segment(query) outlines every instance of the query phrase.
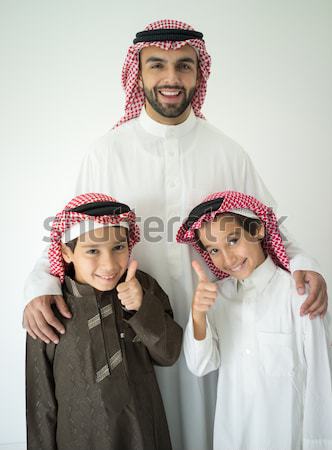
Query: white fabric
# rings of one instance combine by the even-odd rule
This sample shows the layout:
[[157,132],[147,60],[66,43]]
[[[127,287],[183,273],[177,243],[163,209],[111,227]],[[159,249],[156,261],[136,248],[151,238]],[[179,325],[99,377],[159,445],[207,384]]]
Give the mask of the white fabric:
[[[210,193],[230,189],[251,194],[271,206],[275,205],[272,198],[255,170],[247,154],[234,142],[206,121],[196,118],[192,111],[186,122],[175,126],[163,125],[152,120],[143,109],[140,116],[109,132],[96,143],[94,147],[84,158],[78,179],[77,194],[88,192],[103,192],[113,196],[136,210],[140,223],[142,240],[134,249],[133,255],[138,259],[140,268],[155,277],[169,295],[176,319],[183,327],[186,323],[196,279],[191,269],[192,250],[175,242],[176,231],[191,209]],[[216,392],[216,378],[214,374],[200,380],[188,371],[183,355],[173,368],[156,369],[162,392],[171,433],[174,450],[211,450],[214,407]],[[61,294],[60,286],[56,279],[47,274],[47,251],[40,260],[26,283],[26,301],[44,294]],[[302,269],[319,271],[317,264],[294,245],[287,242],[288,254],[293,257],[293,270]],[[147,232],[149,228],[154,230],[147,241]]]
[[332,385],[328,343],[322,319],[318,318],[311,321],[308,316],[300,317],[299,310],[305,297],[297,294],[294,281],[290,274],[274,265],[268,257],[265,262],[255,270],[253,274],[241,283],[232,278],[218,282],[218,297],[215,304],[208,313],[206,338],[195,341],[191,314],[185,333],[184,350],[188,366],[194,374],[201,376],[219,368],[217,401],[214,425],[214,450],[283,450],[332,449]]
[[99,229],[99,228],[119,226],[129,229],[129,224],[126,222],[121,222],[118,224],[112,224],[108,223],[104,224],[103,223],[99,223],[93,220],[87,220],[77,223],[68,229],[62,234],[61,239],[62,243],[67,243],[90,231]]

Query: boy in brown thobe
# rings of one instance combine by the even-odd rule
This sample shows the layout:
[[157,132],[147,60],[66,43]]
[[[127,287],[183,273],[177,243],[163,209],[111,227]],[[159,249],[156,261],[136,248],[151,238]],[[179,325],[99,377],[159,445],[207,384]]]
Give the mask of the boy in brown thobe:
[[73,199],[55,219],[52,226],[49,256],[52,274],[59,277],[63,284],[63,293],[73,318],[66,320],[66,332],[57,345],[27,338],[26,380],[27,386],[27,430],[28,450],[170,450],[171,446],[167,424],[161,397],[152,364],[173,365],[181,352],[182,330],[174,320],[168,297],[154,279],[138,269],[135,260],[128,265],[130,252],[139,239],[139,233],[134,214],[127,206],[117,202],[111,197],[100,194],[84,194]]

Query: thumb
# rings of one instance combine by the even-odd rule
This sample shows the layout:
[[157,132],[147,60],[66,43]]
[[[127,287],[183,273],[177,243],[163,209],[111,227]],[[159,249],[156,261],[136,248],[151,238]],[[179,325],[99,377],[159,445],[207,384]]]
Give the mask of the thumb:
[[197,276],[198,276],[199,282],[208,282],[209,280],[205,272],[198,261],[194,260],[196,261],[192,261],[192,266]]
[[71,318],[72,316],[65,301],[63,297],[59,295],[54,295],[54,303],[55,303],[57,308],[62,315],[63,316],[67,318]]
[[296,288],[299,295],[303,295],[305,292],[305,271],[298,270],[293,273],[293,277],[295,281],[296,284]]
[[126,277],[125,282],[132,280],[135,277],[136,271],[138,267],[138,263],[136,260],[132,260],[129,265],[127,270],[127,274]]

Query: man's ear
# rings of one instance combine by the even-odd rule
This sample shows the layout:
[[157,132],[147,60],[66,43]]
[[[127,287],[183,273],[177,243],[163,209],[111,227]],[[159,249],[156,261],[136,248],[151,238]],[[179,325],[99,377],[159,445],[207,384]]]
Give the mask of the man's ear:
[[73,260],[73,253],[71,249],[66,245],[62,243],[61,246],[61,248],[62,256],[66,263],[70,264]]

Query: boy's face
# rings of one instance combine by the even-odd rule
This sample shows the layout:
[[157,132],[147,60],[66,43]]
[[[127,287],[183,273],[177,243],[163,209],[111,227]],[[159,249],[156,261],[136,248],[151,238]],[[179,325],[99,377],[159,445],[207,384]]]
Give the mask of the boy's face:
[[106,291],[111,290],[115,287],[127,268],[129,256],[129,252],[127,236],[127,229],[120,226],[114,227],[105,227],[90,231],[80,236],[77,241],[76,247],[73,252],[68,246],[63,245],[63,257],[67,263],[73,262],[75,272],[75,280],[80,283],[87,284],[100,291]]
[[209,253],[214,264],[222,271],[239,280],[242,280],[250,276],[253,271],[265,260],[265,256],[260,241],[264,236],[264,228],[262,224],[254,237],[243,229],[236,221],[234,217],[221,215],[217,217],[214,221],[205,223],[199,231],[199,237],[201,242]]

